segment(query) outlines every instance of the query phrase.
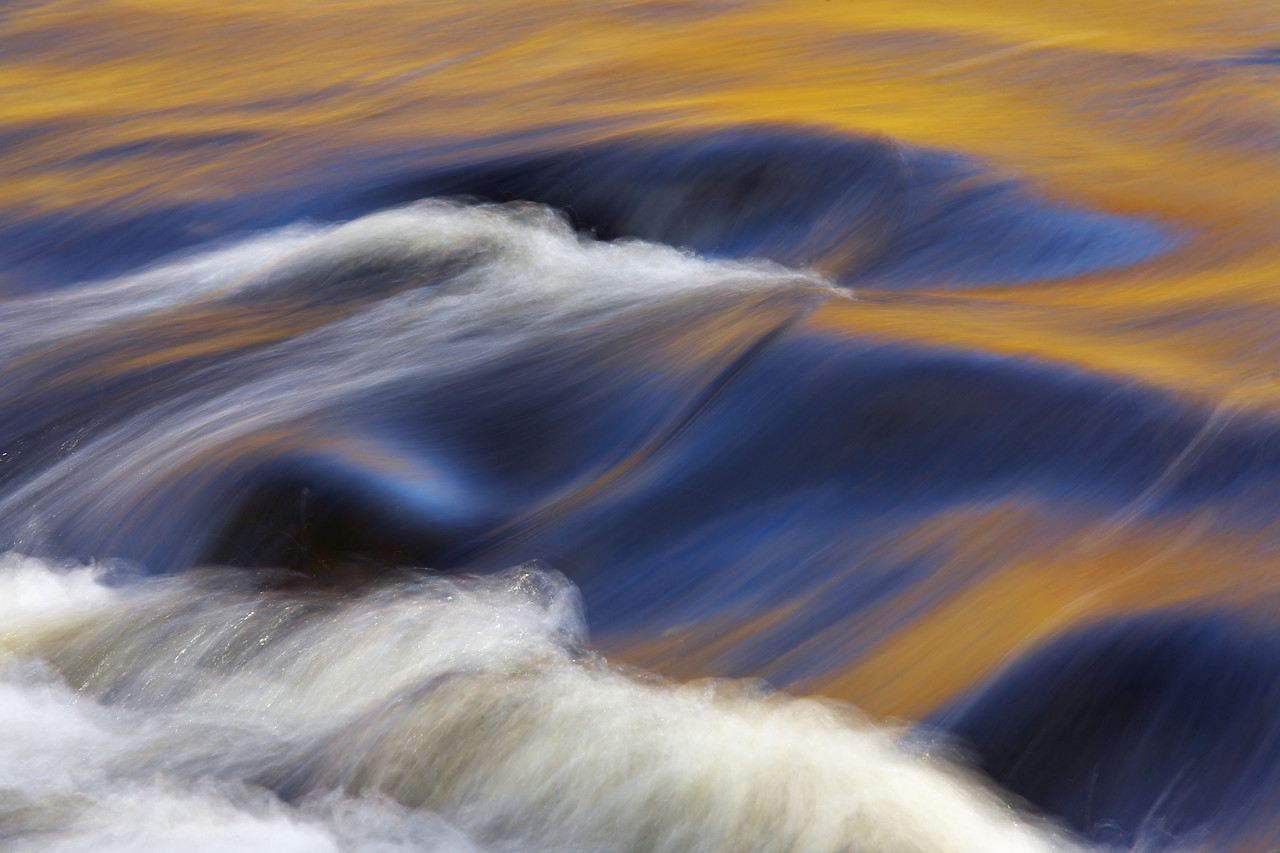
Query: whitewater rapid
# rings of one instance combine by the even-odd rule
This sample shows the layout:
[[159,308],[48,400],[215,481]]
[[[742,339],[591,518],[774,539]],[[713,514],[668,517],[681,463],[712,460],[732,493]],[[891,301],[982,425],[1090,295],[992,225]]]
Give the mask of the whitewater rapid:
[[62,569],[10,553],[0,566],[1,695],[0,816],[12,851],[190,850],[527,851],[1042,851],[1071,849],[1063,838],[1003,805],[973,774],[838,704],[772,693],[757,682],[710,681],[678,684],[614,668],[589,648],[577,589],[555,571],[534,564],[480,578],[408,573],[340,593],[315,589],[290,573],[208,571],[104,586],[101,568]]

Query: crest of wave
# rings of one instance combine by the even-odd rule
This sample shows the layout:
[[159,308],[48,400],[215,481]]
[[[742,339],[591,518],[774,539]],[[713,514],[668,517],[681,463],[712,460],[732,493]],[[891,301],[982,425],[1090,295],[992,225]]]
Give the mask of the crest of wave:
[[[771,264],[710,262],[666,246],[635,241],[600,242],[578,234],[553,210],[535,205],[473,206],[431,200],[329,227],[296,225],[116,279],[4,304],[0,334],[0,401],[10,416],[0,424],[0,441],[23,449],[0,497],[0,544],[30,553],[83,557],[110,555],[176,568],[200,560],[201,531],[217,527],[219,508],[235,502],[227,476],[257,437],[298,429],[311,434],[377,404],[393,411],[397,399],[465,386],[496,366],[521,363],[571,334],[615,341],[619,352],[652,346],[654,311],[686,312],[705,298],[751,292],[835,293],[828,282]],[[193,473],[193,462],[209,466],[193,474],[207,485],[203,492],[179,483]],[[206,500],[210,482],[227,491],[223,499]]]

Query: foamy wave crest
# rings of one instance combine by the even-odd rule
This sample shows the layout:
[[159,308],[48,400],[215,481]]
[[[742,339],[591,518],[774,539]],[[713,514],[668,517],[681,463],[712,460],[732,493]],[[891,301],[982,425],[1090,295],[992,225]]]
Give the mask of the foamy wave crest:
[[[285,573],[238,574],[205,572],[96,590],[93,604],[22,652],[8,651],[0,693],[0,724],[9,735],[0,749],[0,816],[17,850],[383,850],[686,851],[690,850],[1043,851],[1069,848],[1066,839],[1022,819],[963,771],[900,746],[894,732],[870,726],[843,707],[768,693],[750,682],[673,684],[621,673],[588,649],[577,588],[556,572],[532,565],[481,578],[409,575],[338,594],[319,593]],[[31,578],[0,572],[0,600]],[[64,584],[69,576],[44,568],[49,584]]]
[[[663,327],[717,299],[724,301],[755,293],[841,294],[827,282],[768,263],[710,262],[669,247],[634,240],[605,243],[576,234],[556,212],[538,205],[472,206],[434,200],[369,216],[338,226],[296,226],[126,277],[7,305],[0,329],[8,369],[0,369],[0,445],[15,452],[3,455],[0,543],[27,553],[92,558],[115,555],[164,569],[223,558],[207,551],[238,484],[228,481],[229,460],[278,455],[283,445],[343,443],[316,437],[357,413],[389,409],[388,401],[439,393],[438,410],[449,405],[449,390],[477,383],[479,373],[505,369],[576,336],[582,341],[608,341],[618,354],[642,349]],[[468,498],[433,461],[416,481],[432,480],[442,491],[430,506],[444,515],[464,513]],[[198,506],[210,488],[223,497]],[[398,461],[388,467],[404,470],[417,464]]]

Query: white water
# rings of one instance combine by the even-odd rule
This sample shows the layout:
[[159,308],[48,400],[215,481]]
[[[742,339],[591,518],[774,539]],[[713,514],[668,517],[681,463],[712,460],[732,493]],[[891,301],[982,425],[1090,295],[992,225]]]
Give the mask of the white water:
[[106,588],[90,569],[58,570],[10,554],[0,568],[0,636],[4,637],[0,708],[0,817],[10,850],[353,851],[465,850],[604,851],[1043,851],[1066,848],[1065,842],[1021,819],[960,770],[900,748],[893,731],[874,728],[844,707],[763,692],[751,682],[674,684],[620,674],[585,648],[577,590],[559,574],[533,565],[483,579],[412,576],[345,594],[295,590],[281,579],[209,572]]

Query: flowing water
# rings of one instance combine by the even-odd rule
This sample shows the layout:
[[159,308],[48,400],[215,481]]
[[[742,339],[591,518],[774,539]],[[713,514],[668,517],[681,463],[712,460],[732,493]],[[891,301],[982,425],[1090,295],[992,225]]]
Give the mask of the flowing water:
[[0,4],[0,849],[19,851],[1256,851],[1280,845],[1280,9],[1273,2],[735,2],[221,2],[198,0],[35,0]]

